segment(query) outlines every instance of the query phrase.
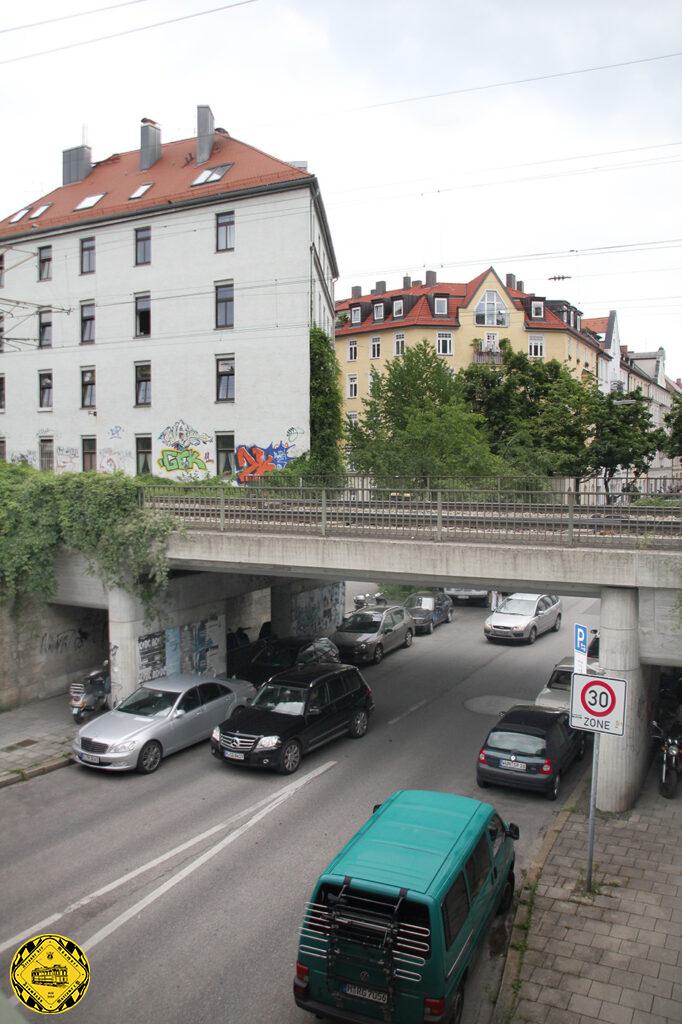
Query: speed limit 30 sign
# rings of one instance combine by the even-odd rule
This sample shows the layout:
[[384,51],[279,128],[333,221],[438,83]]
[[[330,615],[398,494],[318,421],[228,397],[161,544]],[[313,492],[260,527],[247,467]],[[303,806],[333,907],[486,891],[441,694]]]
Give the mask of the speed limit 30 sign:
[[609,678],[592,674],[574,673],[572,678],[570,723],[572,728],[597,733],[619,736],[624,734],[626,690],[626,680]]

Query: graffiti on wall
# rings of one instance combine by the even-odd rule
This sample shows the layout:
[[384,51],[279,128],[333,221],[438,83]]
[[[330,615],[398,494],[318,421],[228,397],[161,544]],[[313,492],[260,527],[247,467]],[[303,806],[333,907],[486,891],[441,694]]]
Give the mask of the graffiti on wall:
[[271,443],[266,449],[256,445],[239,445],[236,455],[237,465],[237,478],[241,483],[260,478],[265,474],[285,467],[292,457],[288,453],[294,445],[281,441],[277,444]]
[[36,467],[38,462],[37,452],[33,450],[11,452],[10,461],[14,464],[19,464],[30,465]]
[[58,472],[76,472],[79,468],[79,449],[74,447],[57,446],[56,451],[56,456],[55,467]]
[[121,439],[124,429],[121,425],[114,425],[109,428],[108,435],[110,439]]
[[55,633],[48,631],[42,634],[40,642],[40,653],[54,655],[69,654],[80,650],[88,644],[98,645],[102,642],[104,630],[100,627],[92,631],[81,628],[69,628]]
[[335,583],[321,588],[303,592],[295,596],[293,611],[293,625],[296,633],[300,635],[326,633],[330,632],[338,626],[344,614],[345,598],[345,583]]
[[295,426],[290,426],[286,433],[288,442],[291,447],[301,435],[303,435],[304,431],[303,429]]
[[121,449],[109,447],[105,447],[100,450],[98,454],[98,460],[99,470],[102,472],[112,473],[118,471],[125,471],[126,465],[132,462],[133,458],[132,450],[126,449]]
[[210,435],[200,432],[180,418],[173,424],[165,428],[159,436],[164,446],[157,461],[157,465],[167,472],[191,472],[196,470],[206,472],[209,463],[213,462],[210,452],[204,449],[203,452],[199,449],[209,443],[211,439]]

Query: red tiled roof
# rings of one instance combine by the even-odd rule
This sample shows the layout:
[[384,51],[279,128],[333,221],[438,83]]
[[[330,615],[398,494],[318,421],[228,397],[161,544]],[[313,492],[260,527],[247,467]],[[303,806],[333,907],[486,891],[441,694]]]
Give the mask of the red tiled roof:
[[590,330],[596,333],[607,333],[609,317],[588,318],[582,318],[582,327]]
[[[49,229],[124,214],[143,213],[174,203],[295,180],[311,180],[313,176],[221,132],[216,132],[210,159],[198,167],[195,161],[197,139],[193,138],[162,144],[160,159],[146,170],[139,170],[139,150],[114,155],[94,165],[90,173],[83,181],[60,187],[27,206],[30,212],[49,202],[49,208],[38,219],[30,220],[28,214],[15,224],[8,223],[12,215],[0,221],[0,237],[16,236],[35,231]],[[192,183],[201,171],[221,164],[234,164],[219,181],[193,187]],[[105,196],[92,208],[79,211],[74,209],[84,198],[103,192]],[[129,197],[141,184],[153,182],[152,187],[139,199],[130,201]]]

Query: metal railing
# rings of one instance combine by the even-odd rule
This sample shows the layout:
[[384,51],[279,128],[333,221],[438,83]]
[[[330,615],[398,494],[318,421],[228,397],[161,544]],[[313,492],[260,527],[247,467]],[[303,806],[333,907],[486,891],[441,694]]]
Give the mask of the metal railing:
[[236,488],[194,485],[148,486],[143,489],[143,503],[147,509],[172,515],[193,528],[237,532],[253,532],[430,540],[440,542],[478,542],[522,545],[651,548],[673,549],[682,547],[682,502],[663,506],[632,503],[606,506],[597,500],[599,496],[551,491],[494,491],[480,487],[465,490],[421,488],[275,487]]

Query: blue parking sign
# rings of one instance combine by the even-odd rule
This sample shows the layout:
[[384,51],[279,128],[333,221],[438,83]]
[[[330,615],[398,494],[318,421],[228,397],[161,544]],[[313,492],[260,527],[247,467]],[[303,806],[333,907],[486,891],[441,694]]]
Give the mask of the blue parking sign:
[[574,651],[575,651],[581,654],[587,654],[589,630],[586,626],[576,623],[574,627]]

